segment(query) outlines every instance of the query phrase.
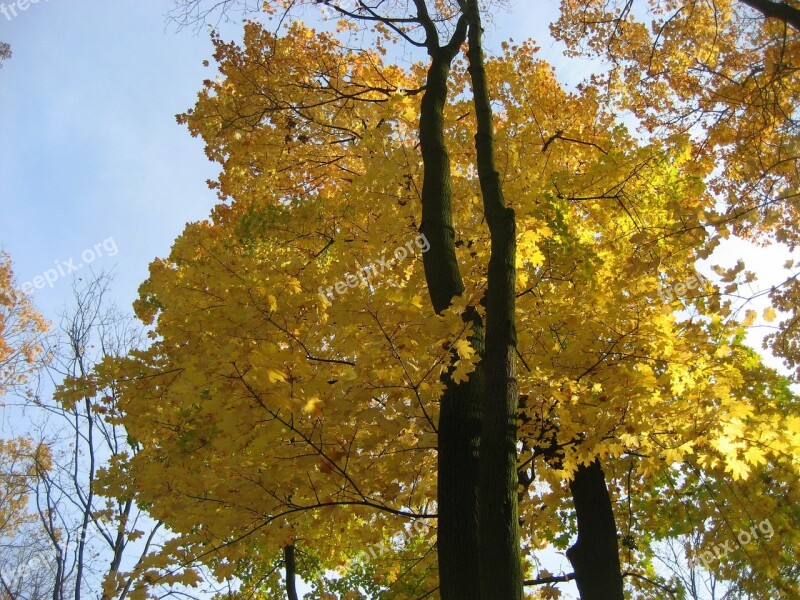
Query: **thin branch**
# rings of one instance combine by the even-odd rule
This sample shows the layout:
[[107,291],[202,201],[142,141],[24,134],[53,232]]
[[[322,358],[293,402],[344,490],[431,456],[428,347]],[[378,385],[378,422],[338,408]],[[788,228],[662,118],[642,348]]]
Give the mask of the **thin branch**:
[[575,573],[566,574],[557,576],[551,576],[539,578],[538,579],[526,580],[523,583],[524,586],[533,586],[550,584],[557,583],[563,583],[568,582],[575,579]]

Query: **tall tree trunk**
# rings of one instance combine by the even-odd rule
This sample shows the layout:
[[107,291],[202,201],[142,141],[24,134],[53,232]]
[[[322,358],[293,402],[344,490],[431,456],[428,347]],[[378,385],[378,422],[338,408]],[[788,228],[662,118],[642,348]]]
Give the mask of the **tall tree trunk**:
[[[456,385],[449,379],[441,401],[438,434],[438,536],[437,541],[440,587],[441,600],[480,600],[480,576],[478,542],[479,518],[479,454],[481,427],[481,408],[484,392],[483,368],[478,366],[470,376],[469,381]],[[484,353],[482,322],[475,309],[471,308],[465,318],[472,321],[473,334],[469,339],[477,354]]]
[[295,576],[296,578],[296,565],[295,548],[294,544],[284,546],[285,587],[287,596],[287,600],[298,600]]
[[[446,600],[479,600],[478,523],[479,448],[481,423],[481,405],[484,387],[482,366],[478,365],[467,382],[456,384],[446,375],[445,390],[441,399],[438,429],[438,478],[437,482],[438,526],[437,546],[441,599]],[[455,234],[452,211],[451,168],[444,136],[444,110],[447,100],[451,64],[466,37],[466,22],[462,18],[450,43],[440,48],[437,30],[427,13],[424,0],[417,0],[419,20],[426,29],[431,60],[427,75],[426,88],[421,102],[420,141],[424,172],[421,196],[422,204],[421,230],[431,247],[423,256],[426,279],[434,311],[440,313],[450,306],[452,298],[463,294],[464,288],[455,252]],[[477,310],[471,309],[463,316],[472,326],[471,343],[477,354],[483,354],[483,325]]]
[[573,566],[581,600],[623,600],[623,583],[619,558],[619,551],[616,526],[611,502],[603,471],[599,459],[587,466],[580,466],[570,484],[570,489],[577,514],[578,534],[576,543],[568,549],[567,556]]
[[516,374],[515,283],[516,240],[514,211],[505,205],[499,174],[496,168],[493,118],[486,78],[482,45],[482,25],[478,0],[464,0],[462,5],[468,21],[468,55],[477,125],[476,141],[477,167],[486,218],[490,232],[491,252],[489,260],[486,305],[486,346],[484,369],[486,379],[480,452],[480,517],[479,532],[481,579],[481,596],[483,600],[521,600],[523,591],[520,552],[517,461],[517,428],[518,394]]

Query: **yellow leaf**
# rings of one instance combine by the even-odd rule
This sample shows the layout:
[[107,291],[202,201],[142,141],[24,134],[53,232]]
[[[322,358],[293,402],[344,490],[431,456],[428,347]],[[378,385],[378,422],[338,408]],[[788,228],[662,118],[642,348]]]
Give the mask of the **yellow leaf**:
[[764,451],[760,448],[756,447],[750,447],[744,453],[745,459],[750,463],[757,467],[760,464],[766,464],[766,460]]
[[318,412],[322,403],[321,399],[317,396],[313,396],[307,400],[303,408],[303,411],[310,414]]
[[286,376],[283,372],[273,368],[266,368],[266,375],[270,383],[282,382],[286,382],[287,380]]
[[457,352],[459,356],[463,359],[467,359],[471,358],[475,354],[474,350],[470,344],[468,340],[462,338],[456,341],[453,345]]

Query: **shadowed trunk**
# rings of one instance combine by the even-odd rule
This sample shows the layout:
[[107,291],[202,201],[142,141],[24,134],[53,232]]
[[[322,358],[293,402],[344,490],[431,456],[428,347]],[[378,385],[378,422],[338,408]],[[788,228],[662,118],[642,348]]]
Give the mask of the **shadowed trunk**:
[[[438,526],[437,546],[441,599],[446,600],[475,600],[479,599],[478,530],[478,498],[479,448],[481,421],[481,405],[484,386],[480,364],[466,382],[456,385],[447,375],[444,379],[445,390],[441,399],[438,429],[438,478],[437,482]],[[421,102],[420,141],[424,172],[421,196],[422,204],[421,230],[431,247],[423,256],[426,280],[434,311],[440,313],[449,307],[453,297],[463,294],[464,288],[455,252],[455,231],[453,226],[450,160],[444,138],[444,108],[446,104],[451,64],[466,36],[466,24],[462,18],[448,46],[440,47],[436,28],[427,13],[424,0],[416,1],[420,21],[426,29],[431,60],[427,75],[426,88]],[[477,354],[483,354],[483,329],[480,317],[475,309],[469,309],[464,316],[465,321],[471,322],[473,334],[470,341]]]
[[468,43],[468,56],[477,126],[475,140],[478,173],[485,215],[490,232],[491,252],[489,261],[486,303],[486,349],[484,363],[486,390],[484,398],[480,453],[480,514],[479,533],[481,580],[481,599],[486,600],[522,600],[522,580],[519,533],[517,456],[516,452],[518,399],[516,376],[515,286],[516,282],[515,263],[516,259],[515,214],[505,203],[500,178],[495,165],[493,117],[486,79],[482,46],[482,25],[478,0],[467,0],[463,5],[469,26]]
[[599,461],[595,460],[591,465],[579,467],[570,485],[578,522],[578,535],[576,543],[567,551],[567,556],[573,566],[581,600],[623,600],[623,584],[619,559],[619,551],[616,526],[611,502],[603,471]]
[[284,547],[285,586],[288,600],[298,600],[298,597],[296,587],[296,567],[295,546],[292,544]]

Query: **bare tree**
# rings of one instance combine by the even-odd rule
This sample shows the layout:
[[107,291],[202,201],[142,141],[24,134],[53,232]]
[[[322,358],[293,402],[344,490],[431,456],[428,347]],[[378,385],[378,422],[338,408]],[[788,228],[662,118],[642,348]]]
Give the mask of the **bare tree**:
[[116,392],[114,388],[96,389],[73,386],[73,382],[85,381],[95,365],[107,357],[123,355],[137,348],[143,340],[143,331],[134,324],[132,317],[123,314],[106,301],[111,277],[102,273],[87,280],[78,279],[73,284],[73,302],[59,317],[57,328],[46,341],[47,362],[41,370],[37,389],[25,403],[26,414],[33,417],[36,429],[32,448],[47,448],[47,452],[28,456],[29,468],[24,482],[28,487],[34,518],[14,539],[3,538],[1,562],[5,565],[1,597],[16,600],[47,598],[63,600],[70,597],[78,600],[88,592],[103,590],[100,598],[123,600],[136,584],[137,569],[157,541],[161,525],[139,510],[132,498],[107,498],[98,493],[98,471],[114,456],[124,452],[135,454],[136,446],[130,442],[124,429],[108,418],[115,406]]

